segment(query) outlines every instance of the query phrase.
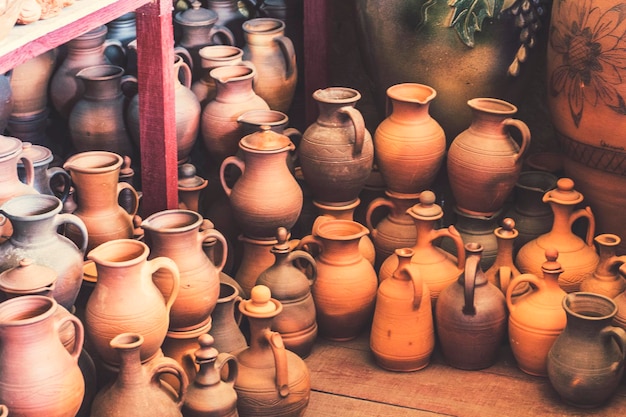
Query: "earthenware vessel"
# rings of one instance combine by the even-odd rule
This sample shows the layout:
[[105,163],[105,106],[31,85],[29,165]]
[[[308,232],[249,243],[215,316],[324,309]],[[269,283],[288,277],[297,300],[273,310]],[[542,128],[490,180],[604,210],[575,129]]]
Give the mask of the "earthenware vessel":
[[251,238],[241,234],[237,239],[242,246],[242,255],[240,263],[233,278],[240,286],[243,292],[240,295],[245,298],[254,286],[261,272],[273,265],[275,261],[275,257],[271,251],[274,245],[279,242],[275,239],[261,239]]
[[230,45],[210,45],[200,48],[198,52],[199,60],[199,66],[202,70],[200,75],[192,84],[191,88],[198,99],[202,109],[210,101],[214,99],[216,94],[216,87],[214,79],[210,75],[210,71],[218,67],[232,65],[244,64],[248,66],[252,65],[251,63],[242,61],[243,52],[240,48]]
[[606,296],[612,299],[621,294],[626,288],[626,282],[620,274],[619,269],[626,261],[626,256],[617,256],[616,250],[621,242],[619,236],[612,234],[601,234],[594,237],[599,256],[599,261],[595,270],[584,278],[580,285],[580,291],[594,293]]
[[[16,196],[26,194],[38,194],[38,192],[34,187],[34,183],[35,177],[33,161],[26,155],[24,155],[23,146],[23,142],[17,138],[13,137],[0,135],[0,204],[3,203]],[[24,168],[24,182],[19,179],[17,167],[20,161]]]
[[186,163],[178,166],[178,186],[179,208],[185,210],[190,210],[195,212],[199,212],[199,205],[200,193],[208,186],[208,180],[197,175],[196,174],[196,167],[192,164]]
[[242,317],[239,313],[237,307],[242,298],[238,289],[232,284],[225,282],[220,282],[220,293],[217,304],[212,315],[212,326],[208,333],[215,338],[213,346],[221,352],[228,353],[236,352],[248,346],[246,339],[239,326]]
[[11,117],[26,117],[42,113],[47,108],[49,100],[52,98],[52,91],[48,92],[51,85],[51,79],[56,72],[55,67],[58,54],[58,50],[52,49],[32,58],[17,66],[12,69],[10,82],[12,93],[13,105],[11,113]]
[[216,24],[224,26],[231,30],[235,38],[235,46],[242,46],[245,42],[243,35],[242,25],[245,21],[254,16],[254,10],[251,4],[234,0],[207,0],[206,4],[207,8],[217,13],[218,17]]
[[10,82],[11,78],[11,73],[10,71],[0,76],[0,132],[4,132],[7,127],[9,118],[13,110],[14,102],[13,98],[13,94]]
[[[505,295],[511,281],[516,277],[521,274],[514,262],[513,252],[514,242],[518,238],[519,234],[515,227],[516,225],[515,221],[510,218],[505,218],[502,222],[502,226],[498,227],[493,232],[497,240],[497,253],[494,261],[490,268],[485,271],[488,281],[500,289]],[[515,290],[514,295],[519,295],[527,290],[528,286],[519,285]]]
[[[71,179],[67,171],[58,166],[50,167],[50,163],[52,162],[54,157],[50,149],[43,146],[27,142],[23,142],[22,147],[24,156],[29,158],[32,162],[34,171],[33,186],[40,194],[53,195],[57,197],[64,203],[67,199],[71,185]],[[22,182],[26,182],[26,172],[23,162],[19,161],[17,166],[18,170],[18,176]],[[60,183],[62,187],[56,187]]]

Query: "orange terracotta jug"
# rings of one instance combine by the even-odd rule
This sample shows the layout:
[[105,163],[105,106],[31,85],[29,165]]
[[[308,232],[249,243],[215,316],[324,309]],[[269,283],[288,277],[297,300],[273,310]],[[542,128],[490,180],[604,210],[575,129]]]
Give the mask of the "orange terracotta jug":
[[[485,271],[488,281],[500,289],[505,295],[511,281],[516,277],[521,274],[514,262],[513,251],[515,241],[519,235],[518,231],[515,228],[515,221],[510,218],[505,218],[502,222],[502,226],[495,229],[494,234],[497,240],[497,251],[495,259],[493,263],[489,269]],[[519,286],[516,290],[515,295],[518,295],[528,289],[527,286]]]
[[598,249],[599,261],[597,266],[593,273],[587,275],[580,284],[580,291],[589,292],[606,296],[612,299],[623,293],[626,288],[626,282],[620,274],[619,269],[626,261],[626,255],[617,256],[616,251],[621,242],[621,238],[614,234],[605,234],[597,235],[594,240]]

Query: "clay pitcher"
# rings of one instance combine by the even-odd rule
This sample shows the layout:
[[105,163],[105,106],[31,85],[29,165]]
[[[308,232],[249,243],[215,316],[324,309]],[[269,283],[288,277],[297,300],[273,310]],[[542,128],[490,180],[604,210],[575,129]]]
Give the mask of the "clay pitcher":
[[239,306],[240,312],[246,316],[250,324],[250,346],[236,354],[238,365],[238,375],[235,385],[238,412],[241,417],[249,417],[263,415],[269,415],[277,417],[300,417],[304,415],[310,399],[310,373],[304,361],[294,353],[286,349],[280,334],[271,330],[272,319],[282,311],[282,304],[271,297],[271,292],[267,287],[260,285],[254,287],[251,292],[251,299],[242,301]]
[[[494,261],[490,268],[485,273],[489,282],[498,287],[505,295],[511,281],[516,277],[521,274],[514,262],[513,252],[514,244],[519,235],[518,231],[515,228],[515,221],[510,218],[505,218],[502,222],[502,226],[497,228],[493,232],[497,240],[497,253]],[[529,287],[521,285],[516,288],[514,295],[519,295],[526,291]]]
[[608,234],[597,235],[594,240],[598,249],[599,261],[597,266],[593,273],[587,275],[582,281],[580,285],[580,291],[589,292],[606,296],[612,299],[623,293],[626,288],[626,282],[619,273],[619,269],[626,261],[626,256],[616,256],[616,249],[620,246],[621,240],[618,235]]
[[318,103],[319,111],[318,119],[305,130],[298,151],[303,176],[311,191],[314,200],[326,204],[335,205],[346,204],[355,200],[363,188],[372,171],[374,159],[374,149],[372,137],[365,125],[362,114],[355,108],[356,103],[362,96],[357,90],[343,87],[329,87],[314,91],[313,98]]
[[11,119],[18,119],[30,117],[40,114],[46,111],[51,93],[49,95],[49,89],[52,77],[55,72],[55,65],[58,53],[57,49],[52,49],[48,51],[31,58],[12,69],[10,83],[12,91],[13,107],[11,113]]
[[[169,312],[178,294],[180,286],[180,278],[178,268],[172,259],[161,257],[148,260],[149,248],[145,243],[130,239],[116,239],[102,244],[88,253],[87,257],[95,262],[98,277],[95,287],[88,300],[85,311],[85,324],[86,332],[95,349],[102,360],[111,366],[119,366],[120,362],[114,347],[110,346],[111,340],[121,332],[137,332],[145,339],[141,345],[141,361],[146,362],[158,356],[169,326]],[[169,298],[165,299],[152,279],[154,273],[160,269],[168,270],[171,281],[171,292]]]
[[427,285],[421,277],[418,268],[410,264],[414,252],[408,248],[396,249],[395,254],[398,258],[398,267],[390,279],[383,281],[378,289],[375,309],[370,336],[370,347],[379,366],[387,370],[408,372],[422,369],[428,365],[435,346],[434,326],[430,296],[430,292]]
[[254,239],[243,235],[239,235],[238,240],[242,246],[242,259],[234,277],[235,281],[239,284],[242,290],[241,296],[245,298],[249,295],[257,280],[260,273],[273,265],[275,258],[271,250],[278,240],[274,239]]
[[330,340],[343,341],[354,339],[369,325],[373,315],[378,282],[373,265],[363,257],[358,246],[361,237],[369,232],[366,227],[354,221],[337,219],[330,219],[318,225],[315,235],[308,235],[302,238],[298,248],[308,248],[309,252],[316,250],[315,260],[317,268],[317,277],[312,287],[312,293],[315,304],[320,335]]
[[[31,142],[23,142],[22,147],[23,155],[32,161],[34,173],[33,186],[40,194],[53,195],[59,198],[62,202],[66,202],[71,185],[71,179],[67,171],[58,166],[51,167],[49,166],[54,157],[51,150],[43,146],[30,143]],[[18,176],[23,183],[27,180],[25,169],[23,162],[19,161],[17,166],[18,170]],[[56,187],[60,183],[62,187]],[[53,184],[55,189],[53,191]]]
[[[447,155],[447,166],[450,185],[458,208],[471,215],[491,216],[501,209],[519,177],[526,152],[530,144],[531,136],[529,128],[523,121],[513,118],[517,110],[516,106],[503,100],[488,98],[475,98],[467,102],[472,111],[472,121],[470,126],[453,140]],[[516,129],[521,137],[521,146],[516,143],[509,132],[510,127]]]
[[271,109],[287,113],[290,109],[295,93],[298,73],[296,61],[295,49],[292,40],[285,35],[285,23],[279,19],[266,17],[267,18],[252,18],[242,24],[245,41],[242,48],[244,52],[243,58],[251,62],[256,67],[258,75],[254,85],[255,92],[266,101]]
[[[192,84],[191,89],[198,99],[202,109],[210,101],[214,99],[216,94],[216,87],[214,79],[210,75],[210,71],[218,67],[232,65],[242,64],[243,51],[239,47],[228,45],[209,45],[201,48],[198,52],[200,60],[199,65],[202,70],[201,74]],[[245,65],[253,65],[246,62]]]
[[[287,136],[271,131],[269,127],[262,131],[253,133],[242,138],[239,143],[239,147],[243,153],[243,158],[236,156],[226,157],[220,167],[220,180],[225,193],[229,198],[234,218],[246,236],[261,239],[274,237],[278,227],[292,228],[297,221],[302,209],[303,193],[295,178],[288,169],[287,158],[296,147]],[[231,164],[238,168],[242,174],[231,188],[226,181],[226,169]]]
[[563,331],[556,340],[549,352],[547,362],[548,377],[552,385],[564,401],[572,405],[583,408],[600,407],[616,392],[624,372],[624,361],[626,353],[626,332],[621,328],[612,326],[611,322],[617,311],[617,306],[613,300],[603,295],[581,292],[566,295],[562,303],[567,316],[567,323]]
[[390,113],[378,126],[374,135],[374,144],[376,151],[376,162],[385,183],[391,192],[406,194],[415,194],[431,187],[442,164],[446,148],[446,139],[444,131],[437,121],[430,116],[429,111],[430,102],[436,98],[436,91],[430,86],[414,83],[401,83],[387,88],[388,105]]
[[[559,253],[559,261],[564,270],[559,279],[559,285],[567,292],[573,292],[578,291],[581,283],[589,273],[593,273],[599,261],[599,257],[595,249],[593,239],[595,235],[595,218],[589,206],[582,208],[576,208],[584,199],[583,195],[574,189],[574,182],[568,178],[560,178],[557,183],[557,188],[545,193],[543,199],[544,203],[549,203],[554,214],[554,218],[551,230],[530,241],[521,247],[516,257],[516,263],[521,272],[540,275],[540,262],[547,248],[556,248]],[[583,241],[572,229],[573,223],[580,219],[586,220],[586,236]]]
[[[169,329],[175,331],[186,331],[202,327],[208,323],[219,296],[219,274],[223,267],[227,256],[222,256],[222,263],[216,266],[206,255],[202,246],[203,242],[209,239],[216,239],[227,254],[227,244],[222,234],[212,227],[203,227],[204,219],[198,213],[187,210],[167,210],[152,214],[140,224],[145,233],[145,241],[151,250],[149,258],[166,257],[176,262],[180,275],[180,286],[177,297],[172,305],[169,315],[170,320]],[[161,270],[153,273],[153,281],[167,299],[171,292],[171,278],[168,270]]]
[[[111,240],[132,238],[134,230],[133,218],[137,212],[139,199],[133,187],[125,182],[119,182],[120,169],[123,163],[123,158],[117,154],[105,151],[89,151],[76,154],[68,158],[63,166],[70,174],[76,193],[77,207],[73,214],[79,217],[86,225],[89,237],[87,248],[88,252],[103,243]],[[128,213],[118,202],[119,194],[125,189],[130,191],[135,206]],[[74,228],[68,227],[65,234],[73,241],[77,241],[77,232]]]
[[240,2],[236,0],[206,0],[207,8],[217,13],[218,17],[216,24],[224,26],[231,30],[235,38],[235,45],[243,45],[245,41],[243,35],[242,24],[252,16],[254,15],[254,11],[250,4],[244,2]]
[[[56,417],[74,417],[80,408],[85,392],[85,382],[77,362],[83,345],[83,327],[79,319],[69,314],[65,315],[61,318],[55,315],[58,305],[52,298],[39,295],[26,295],[8,300],[0,304],[0,402],[10,407],[11,415],[20,416],[38,415]],[[73,350],[69,353],[59,339],[59,328],[69,323],[74,327],[75,341]],[[37,393],[37,395],[25,395],[25,393]]]
[[457,283],[450,285],[441,292],[437,301],[435,322],[444,358],[449,365],[457,368],[471,370],[483,369],[493,365],[498,358],[498,351],[504,340],[507,323],[507,313],[504,295],[497,287],[488,282],[487,278],[480,266],[480,260],[482,248],[480,244],[470,242],[465,245],[467,256],[464,274],[459,277]]
[[232,284],[220,282],[220,294],[215,308],[212,315],[212,326],[208,333],[215,338],[213,346],[219,351],[226,353],[232,353],[240,350],[248,346],[245,338],[239,327],[239,322],[242,316],[237,313],[236,306],[242,299],[238,289]]
[[[110,349],[114,350],[119,364],[119,372],[113,383],[106,386],[99,391],[93,401],[91,417],[110,417],[122,415],[131,415],[139,417],[145,417],[158,415],[164,417],[182,417],[180,410],[184,400],[184,394],[188,385],[188,379],[180,365],[172,359],[167,357],[159,357],[149,364],[142,364],[141,357],[141,349],[145,340],[141,334],[125,332],[117,335],[110,342]],[[175,376],[180,387],[175,391],[161,382],[161,377],[166,374]]]

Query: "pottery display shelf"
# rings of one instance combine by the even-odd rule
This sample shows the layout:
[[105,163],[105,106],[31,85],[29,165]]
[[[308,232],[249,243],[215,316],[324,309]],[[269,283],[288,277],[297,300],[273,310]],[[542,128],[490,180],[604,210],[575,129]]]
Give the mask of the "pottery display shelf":
[[97,1],[79,0],[72,5],[64,8],[58,16],[26,25],[16,25],[5,39],[0,42],[0,75],[29,59],[56,47],[96,27],[107,23],[126,13],[137,10],[138,50],[138,85],[140,101],[147,104],[140,108],[140,121],[141,161],[150,161],[150,164],[142,164],[141,171],[143,197],[142,202],[142,216],[166,209],[172,209],[178,207],[177,184],[177,156],[175,124],[173,107],[174,103],[173,40],[171,2],[164,0],[101,0]]

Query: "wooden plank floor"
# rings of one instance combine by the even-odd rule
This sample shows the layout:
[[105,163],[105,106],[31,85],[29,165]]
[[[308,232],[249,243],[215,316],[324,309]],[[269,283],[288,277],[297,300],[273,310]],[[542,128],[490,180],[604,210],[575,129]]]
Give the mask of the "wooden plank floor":
[[379,417],[383,416],[406,417],[443,416],[476,417],[557,416],[623,416],[626,412],[626,378],[622,383],[617,392],[605,406],[597,409],[581,409],[565,404],[551,386],[548,379],[528,375],[519,370],[508,345],[503,345],[498,362],[488,369],[477,371],[459,370],[446,365],[437,348],[429,366],[422,370],[409,373],[399,373],[386,371],[376,366],[369,348],[369,336],[365,334],[350,342],[332,342],[319,338],[310,355],[305,361],[311,373],[312,395],[305,417],[339,416],[344,417]]

